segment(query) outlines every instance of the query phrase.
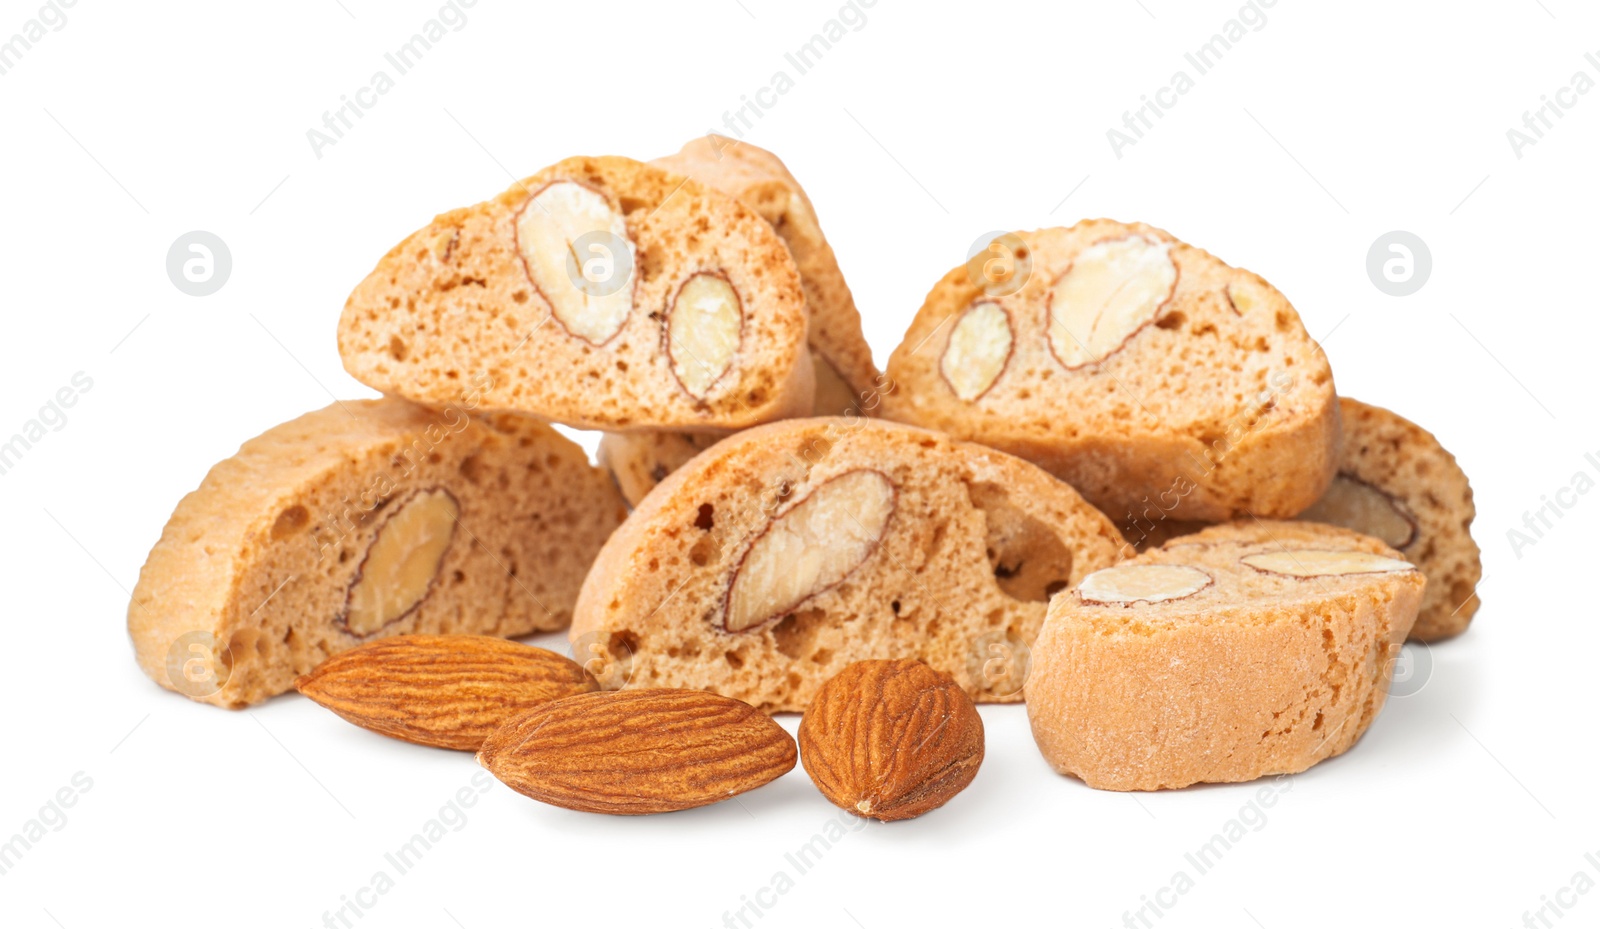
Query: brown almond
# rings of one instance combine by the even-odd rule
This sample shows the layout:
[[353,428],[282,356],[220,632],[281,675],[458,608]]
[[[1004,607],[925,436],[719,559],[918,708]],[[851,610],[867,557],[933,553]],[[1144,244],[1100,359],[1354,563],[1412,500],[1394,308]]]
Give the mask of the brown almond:
[[758,787],[790,771],[796,763],[795,741],[773,719],[739,700],[701,691],[669,689],[640,689],[583,694],[546,704],[516,719],[486,741],[478,755],[479,762],[505,784],[534,799],[572,810],[627,815],[667,812],[707,805]]
[[471,635],[396,635],[371,642],[331,657],[295,682],[298,691],[352,723],[375,732],[414,743],[461,750],[478,750],[486,737],[523,712],[553,700],[599,689],[596,680],[577,663],[554,652],[494,637]]
[[800,723],[799,740],[804,767],[819,790],[833,803],[857,815],[885,822],[915,817],[943,805],[973,781],[984,756],[983,723],[970,697],[948,676],[915,659],[861,661],[853,663],[822,686]]

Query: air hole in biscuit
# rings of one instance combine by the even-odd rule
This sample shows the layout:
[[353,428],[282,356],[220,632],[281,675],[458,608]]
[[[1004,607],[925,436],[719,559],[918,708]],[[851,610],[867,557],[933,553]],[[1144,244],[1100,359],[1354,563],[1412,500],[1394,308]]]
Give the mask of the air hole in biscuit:
[[704,503],[699,506],[696,518],[694,524],[697,528],[704,530],[709,530],[713,528],[714,524],[714,508],[712,504],[708,503]]
[[994,483],[968,483],[970,501],[984,514],[986,525],[985,551],[998,586],[1007,596],[1018,600],[1042,602],[1064,587],[1071,575],[1072,552],[1049,526],[1029,515],[1012,502],[1006,489]]
[[398,362],[404,362],[408,356],[408,345],[397,335],[391,337],[388,347],[388,352],[393,359]]
[[827,621],[827,612],[816,609],[808,609],[786,615],[771,628],[774,643],[779,652],[793,660],[797,660],[812,651],[819,630]]
[[309,514],[305,507],[300,505],[294,505],[283,510],[275,520],[271,530],[271,537],[273,541],[278,541],[303,529],[309,522]]
[[696,567],[704,567],[715,559],[719,550],[719,543],[714,535],[708,534],[699,539],[689,550],[689,559]]
[[744,661],[738,654],[732,651],[726,651],[723,656],[727,664],[732,668],[737,670],[744,666]]
[[1187,319],[1185,314],[1178,311],[1174,311],[1160,318],[1156,323],[1157,328],[1165,330],[1175,330],[1180,328],[1186,323]]
[[479,484],[483,475],[478,456],[474,454],[466,457],[458,464],[458,470],[462,477],[475,486]]

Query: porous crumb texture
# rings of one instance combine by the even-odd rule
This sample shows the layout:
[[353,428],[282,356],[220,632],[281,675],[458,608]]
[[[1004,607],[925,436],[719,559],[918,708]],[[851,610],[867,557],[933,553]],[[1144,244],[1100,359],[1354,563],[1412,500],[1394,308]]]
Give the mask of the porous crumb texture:
[[[823,682],[857,659],[918,657],[954,678],[976,701],[1018,701],[1021,687],[986,666],[997,652],[1022,653],[1037,633],[1050,594],[1113,562],[1122,543],[1113,525],[1070,488],[1020,459],[922,429],[870,419],[830,417],[769,424],[728,437],[671,475],[648,494],[604,548],[580,595],[570,635],[606,649],[628,686],[700,688],[744,700],[768,712],[804,710]],[[771,526],[864,471],[874,471],[892,485],[893,509],[863,559],[838,581],[744,632],[725,631],[733,583]],[[873,513],[845,508],[831,515],[844,547],[855,526],[874,522]],[[795,563],[762,566],[777,576],[826,551],[794,552]]]
[[[843,415],[847,410],[873,415],[884,386],[861,329],[860,315],[833,251],[824,236],[809,197],[776,154],[751,144],[708,134],[688,142],[677,153],[654,160],[650,163],[676,174],[687,176],[737,199],[768,222],[787,247],[797,267],[810,316],[809,342],[817,370],[818,389],[813,415]],[[838,380],[852,396],[839,397]]]
[[1373,538],[1336,527],[1306,522],[1257,520],[1214,526],[1125,561],[1123,565],[1187,565],[1209,574],[1213,582],[1190,596],[1161,602],[1101,603],[1085,600],[1076,588],[1056,595],[1032,653],[1032,672],[1026,687],[1029,717],[1038,746],[1050,765],[1101,790],[1147,790],[1183,787],[1194,783],[1247,781],[1267,775],[1298,772],[1350,748],[1381,710],[1397,652],[1415,620],[1426,580],[1418,570],[1294,578],[1242,564],[1244,557],[1272,552],[1355,551],[1395,558],[1400,554]]
[[[347,371],[369,386],[437,407],[459,401],[465,390],[480,390],[484,409],[530,413],[581,428],[624,430],[639,428],[734,429],[810,411],[815,381],[805,348],[807,320],[801,281],[787,249],[766,221],[736,201],[694,180],[628,159],[611,156],[570,158],[519,182],[495,199],[442,215],[389,252],[350,295],[340,320],[337,342]],[[632,305],[616,332],[597,345],[567,329],[531,277],[518,250],[517,213],[550,184],[572,181],[599,195],[622,218],[633,246]],[[723,275],[742,301],[742,320],[732,366],[701,399],[688,392],[675,374],[667,346],[668,315],[685,281],[703,271]]]
[[[677,154],[653,160],[652,165],[690,177],[732,196],[767,220],[788,248],[798,269],[810,317],[809,343],[815,376],[812,415],[825,416],[853,413],[876,415],[888,386],[872,361],[871,351],[862,333],[860,317],[831,247],[826,241],[807,195],[775,154],[750,144],[712,135],[689,141]],[[634,433],[608,433],[599,446],[602,463],[611,468],[630,504],[635,504],[658,482],[716,440],[711,436],[691,434]]]
[[[1293,517],[1319,497],[1336,471],[1339,433],[1333,378],[1326,359],[1285,297],[1259,276],[1234,267],[1151,226],[1099,219],[1063,228],[1018,233],[1032,270],[1017,292],[993,297],[962,265],[934,286],[887,368],[896,389],[885,398],[884,416],[981,442],[1033,461],[1070,483],[1121,526],[1158,518],[1213,521],[1245,516]],[[1052,348],[1051,291],[1086,250],[1134,236],[1166,247],[1177,278],[1153,317],[1100,359],[1068,368]],[[998,304],[1010,326],[1010,351],[992,384],[973,400],[962,400],[940,367],[962,314],[979,301]],[[1074,334],[1056,328],[1057,345],[1071,348],[1092,340],[1092,330]]]
[[[140,666],[160,685],[175,689],[168,653],[187,632],[210,633],[219,647],[226,687],[195,698],[226,707],[242,707],[290,689],[295,679],[331,655],[381,636],[403,633],[471,633],[512,636],[566,627],[582,580],[604,541],[626,514],[626,506],[607,473],[591,465],[581,448],[533,418],[505,414],[478,418],[457,407],[430,410],[396,398],[342,402],[282,424],[245,443],[237,454],[213,467],[199,488],[182,499],[142,569],[127,615]],[[344,624],[348,593],[387,518],[419,493],[444,490],[460,508],[449,542],[425,595],[411,612],[366,636],[353,635]]]
[[[1475,589],[1482,575],[1480,552],[1469,531],[1476,512],[1468,478],[1453,457],[1430,432],[1388,410],[1347,398],[1340,398],[1344,448],[1337,478],[1329,493],[1362,493],[1361,488],[1340,486],[1354,481],[1384,496],[1400,518],[1413,524],[1412,539],[1398,549],[1428,577],[1428,585],[1411,639],[1431,642],[1464,632],[1481,603]],[[1359,531],[1374,532],[1360,517],[1339,522]],[[1333,520],[1315,505],[1305,518]]]

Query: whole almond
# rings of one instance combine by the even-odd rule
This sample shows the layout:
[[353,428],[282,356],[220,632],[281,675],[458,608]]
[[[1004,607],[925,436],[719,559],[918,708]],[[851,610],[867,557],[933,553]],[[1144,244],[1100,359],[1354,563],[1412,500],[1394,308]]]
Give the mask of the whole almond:
[[675,811],[710,804],[758,787],[793,769],[796,762],[795,740],[768,716],[738,700],[701,691],[669,689],[642,689],[583,694],[549,703],[519,717],[487,740],[478,754],[479,762],[505,784],[534,799],[573,810],[628,815]]
[[984,757],[983,723],[970,697],[948,676],[915,659],[859,661],[852,664],[822,686],[801,721],[799,739],[804,767],[818,789],[833,803],[860,816],[885,821],[913,818],[944,804],[972,782]]
[[463,635],[399,635],[370,642],[331,657],[295,682],[298,691],[357,726],[406,741],[450,749],[475,750],[504,723],[531,708],[553,700],[598,689],[596,679],[572,660],[547,650],[489,636]]

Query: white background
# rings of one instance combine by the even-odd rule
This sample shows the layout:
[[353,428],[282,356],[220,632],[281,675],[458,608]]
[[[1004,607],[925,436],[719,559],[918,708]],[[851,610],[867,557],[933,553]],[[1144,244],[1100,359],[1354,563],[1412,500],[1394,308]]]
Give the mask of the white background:
[[[203,924],[310,928],[360,893],[364,928],[526,925],[718,926],[748,898],[772,901],[759,926],[1118,925],[1249,801],[1259,784],[1137,795],[1096,792],[1052,773],[1034,749],[1022,706],[985,707],[988,759],[967,792],[922,820],[852,831],[803,876],[784,859],[837,816],[799,770],[733,803],[664,817],[610,818],[547,808],[497,785],[385,895],[362,894],[386,861],[478,771],[470,756],[403,745],[357,730],[299,697],[229,713],[161,691],[137,670],[123,626],[128,589],[175,502],[248,436],[338,398],[371,394],[342,372],[333,335],[344,296],[388,248],[440,211],[481,200],[567,154],[667,154],[754,95],[839,8],[837,0],[523,4],[483,0],[336,145],[315,156],[305,134],[439,10],[436,0],[136,4],[81,0],[0,79],[0,286],[4,286],[0,436],[10,436],[80,370],[94,385],[0,482],[5,639],[0,839],[8,838],[81,771],[94,785],[0,881],[0,923],[18,927]],[[1562,925],[1600,923],[1600,892],[1566,893],[1600,842],[1594,742],[1597,494],[1584,495],[1538,543],[1515,552],[1506,533],[1597,459],[1594,250],[1600,93],[1588,94],[1518,159],[1505,134],[1600,52],[1600,13],[1578,0],[1477,3],[1283,0],[1135,146],[1115,157],[1105,132],[1158,88],[1240,7],[1234,0],[997,4],[881,0],[745,137],[780,154],[809,190],[884,361],[928,289],[982,233],[1104,217],[1146,220],[1268,278],[1289,295],[1330,356],[1341,392],[1397,409],[1436,432],[1473,478],[1486,573],[1482,612],[1466,637],[1436,647],[1421,691],[1393,701],[1354,750],[1295,779],[1266,817],[1163,916],[1161,927],[1516,926],[1547,897],[1574,902]],[[1393,228],[1418,233],[1433,251],[1432,279],[1410,298],[1380,294],[1364,271],[1368,245]],[[232,247],[232,278],[209,298],[180,294],[164,271],[169,244],[194,228],[217,233]],[[37,13],[37,0],[0,2],[0,40]],[[795,880],[785,895],[766,892],[780,869]]]

